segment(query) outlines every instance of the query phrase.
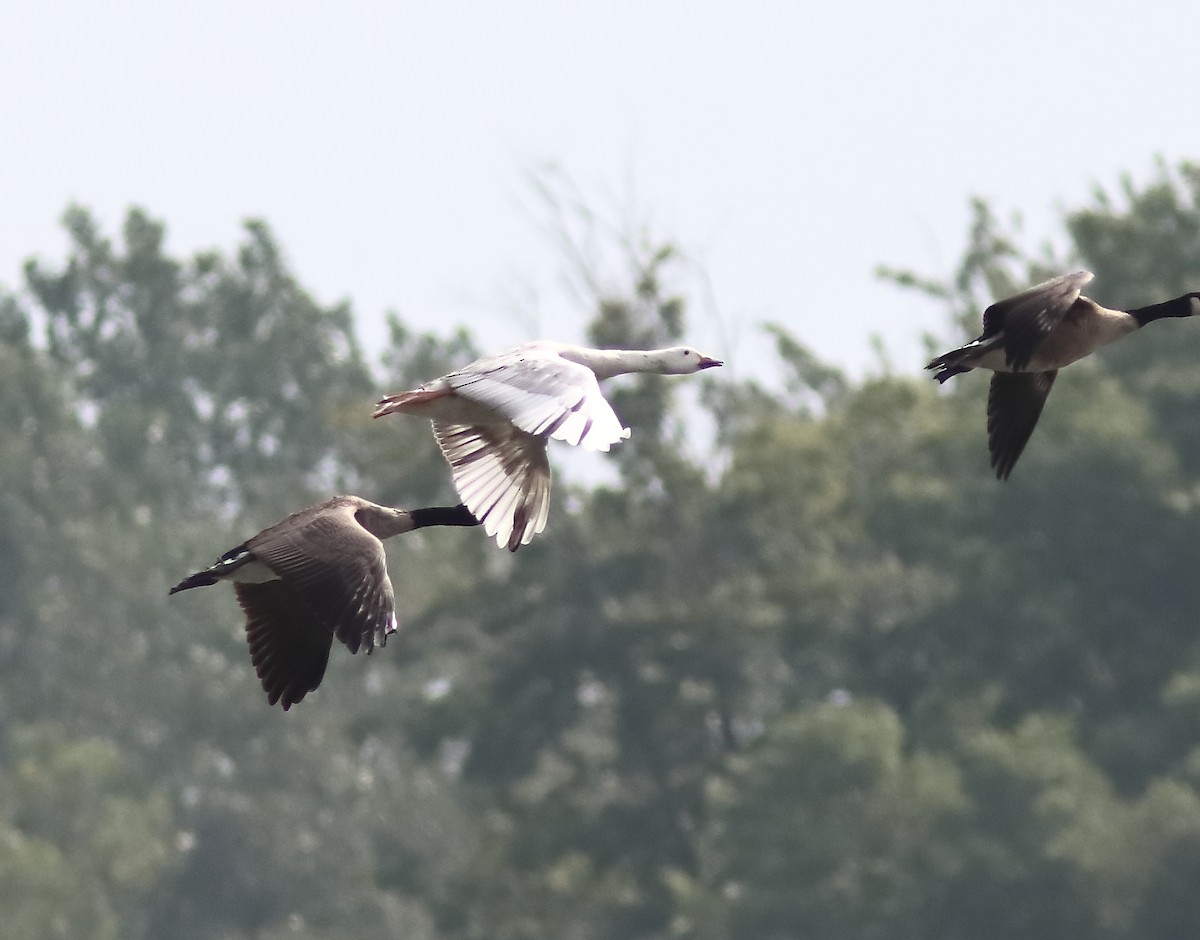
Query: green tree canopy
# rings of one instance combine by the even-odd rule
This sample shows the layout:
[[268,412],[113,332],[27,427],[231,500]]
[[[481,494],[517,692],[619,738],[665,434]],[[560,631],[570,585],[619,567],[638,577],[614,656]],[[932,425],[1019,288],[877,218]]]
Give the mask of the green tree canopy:
[[[548,531],[513,556],[467,530],[414,533],[388,546],[403,630],[369,660],[335,650],[323,687],[287,714],[267,707],[250,665],[234,599],[220,587],[167,599],[168,585],[284,514],[339,490],[409,507],[455,499],[426,422],[370,419],[372,401],[465,362],[477,352],[468,333],[420,334],[395,316],[376,360],[357,345],[351,306],[315,302],[264,223],[248,223],[235,249],[171,257],[162,223],[135,209],[113,237],[78,207],[66,213],[67,257],[28,265],[22,290],[0,296],[0,580],[0,909],[20,936],[209,940],[404,936],[427,940],[622,940],[719,937],[1173,939],[1200,929],[1195,879],[1200,872],[1200,661],[1193,622],[1200,598],[1191,571],[1200,487],[1196,329],[1186,321],[1159,324],[1065,371],[1013,479],[1000,485],[987,472],[984,380],[969,374],[941,389],[913,368],[853,378],[824,362],[784,327],[770,327],[782,380],[620,378],[607,391],[634,436],[603,458],[604,474],[558,473]],[[892,272],[945,307],[947,342],[975,333],[987,302],[1046,275],[1084,265],[1097,273],[1093,296],[1110,306],[1148,303],[1199,287],[1200,169],[1186,164],[1096,195],[1065,218],[1066,257],[1025,250],[1021,229],[977,202],[962,262],[946,279]],[[679,247],[640,230],[627,237],[551,186],[552,214],[593,344],[653,346],[688,338],[691,285]],[[604,274],[593,270],[592,242],[606,243]]]

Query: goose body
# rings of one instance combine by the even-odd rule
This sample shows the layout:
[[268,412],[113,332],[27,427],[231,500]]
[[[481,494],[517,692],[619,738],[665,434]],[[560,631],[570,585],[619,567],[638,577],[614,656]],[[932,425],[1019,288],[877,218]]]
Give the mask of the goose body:
[[545,341],[526,344],[479,360],[412,390],[390,395],[379,401],[374,418],[398,412],[430,418],[439,447],[450,466],[459,497],[499,545],[514,551],[544,529],[549,509],[550,469],[546,451],[549,438],[601,452],[630,435],[600,391],[598,380],[626,373],[688,374],[723,364],[686,346],[655,350],[602,350]]
[[465,507],[419,509],[409,511],[380,506],[355,496],[339,496],[291,515],[224,554],[214,565],[194,573],[169,590],[170,594],[224,581],[232,582],[243,613],[252,661],[271,705],[281,701],[284,711],[318,687],[324,674],[334,635],[354,654],[362,647],[369,653],[397,629],[393,588],[387,570],[383,539],[427,526],[479,524]]
[[1190,293],[1162,303],[1129,310],[1108,309],[1080,293],[1093,278],[1091,272],[1082,271],[1049,280],[989,306],[983,313],[983,333],[973,341],[932,360],[925,368],[936,371],[934,377],[939,382],[976,368],[993,371],[988,400],[988,428],[991,462],[998,478],[1006,480],[1034,430],[1059,370],[1157,319],[1200,315],[1200,293]]

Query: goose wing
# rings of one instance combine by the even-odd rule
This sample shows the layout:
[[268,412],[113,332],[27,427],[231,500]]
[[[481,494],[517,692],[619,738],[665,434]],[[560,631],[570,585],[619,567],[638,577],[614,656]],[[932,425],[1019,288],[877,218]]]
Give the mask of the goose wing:
[[607,451],[611,445],[629,436],[600,390],[595,374],[584,365],[565,359],[552,350],[531,345],[516,348],[506,353],[478,360],[462,370],[446,376],[445,381],[458,395],[493,410],[530,435],[550,437],[593,450]]
[[253,665],[271,705],[281,701],[285,711],[319,686],[325,672],[332,641],[330,631],[316,619],[308,605],[282,580],[257,583],[234,583],[235,593],[246,618],[245,627]]
[[1036,373],[993,373],[988,398],[988,433],[991,462],[999,479],[1007,479],[1028,441],[1038,421],[1057,374],[1056,370]]
[[510,424],[465,425],[433,421],[434,434],[445,458],[450,465],[455,486],[464,504],[483,525],[486,533],[500,545],[514,551],[544,529],[549,510],[551,474],[546,452],[546,439]]
[[325,509],[306,518],[288,520],[252,538],[246,545],[255,556],[273,570],[327,631],[333,634],[355,654],[364,645],[368,653],[377,645],[384,645],[387,635],[397,630],[393,589],[386,567],[386,558],[382,542],[356,522],[353,505]]
[[985,310],[983,317],[983,338],[1003,333],[1007,365],[1016,372],[1026,368],[1043,340],[1060,322],[1079,297],[1083,287],[1093,279],[1091,272],[1081,271],[1055,278],[1034,286],[1014,296],[994,303]]

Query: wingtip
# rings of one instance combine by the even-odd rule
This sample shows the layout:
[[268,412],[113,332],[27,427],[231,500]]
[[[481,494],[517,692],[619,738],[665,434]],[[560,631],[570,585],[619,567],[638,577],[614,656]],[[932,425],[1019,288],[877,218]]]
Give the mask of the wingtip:
[[1002,482],[1008,480],[1016,465],[1021,455],[1022,447],[1014,454],[1006,448],[997,452],[992,458],[992,464],[997,480]]

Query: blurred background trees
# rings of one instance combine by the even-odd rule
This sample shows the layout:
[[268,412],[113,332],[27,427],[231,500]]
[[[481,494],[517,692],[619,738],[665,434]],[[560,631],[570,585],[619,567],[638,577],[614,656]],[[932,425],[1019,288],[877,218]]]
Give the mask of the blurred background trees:
[[[115,238],[77,207],[64,217],[72,248],[60,264],[28,264],[22,290],[0,297],[0,672],[0,908],[14,937],[407,938],[422,940],[617,940],[621,938],[1177,938],[1200,930],[1200,669],[1193,545],[1200,520],[1200,334],[1188,322],[1166,322],[1065,372],[1013,480],[999,486],[987,470],[983,377],[965,375],[941,390],[914,368],[851,379],[775,326],[777,384],[734,362],[714,380],[614,380],[611,399],[635,434],[590,472],[558,475],[551,526],[514,557],[466,530],[416,534],[391,548],[403,633],[370,660],[336,651],[322,689],[288,714],[267,707],[250,666],[233,597],[219,589],[167,600],[169,584],[281,515],[340,490],[403,506],[454,501],[448,475],[422,421],[370,422],[373,398],[440,373],[476,353],[468,334],[417,335],[393,317],[389,347],[364,354],[347,304],[323,307],[306,293],[265,224],[248,223],[237,251],[177,259],[164,254],[164,224],[134,209]],[[946,303],[947,331],[930,349],[972,334],[989,299],[1063,269],[1096,270],[1092,294],[1108,305],[1140,305],[1200,287],[1200,166],[1184,165],[1096,197],[1066,218],[1070,255],[1024,251],[1020,233],[978,202],[961,266],[944,282],[901,271],[887,275]],[[604,277],[568,249],[594,344],[661,346],[687,337],[688,279],[674,246],[636,234],[617,238]]]

